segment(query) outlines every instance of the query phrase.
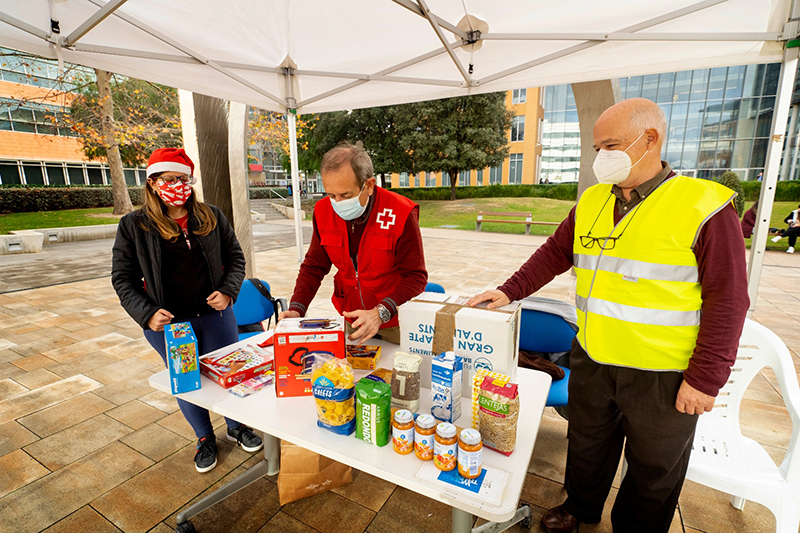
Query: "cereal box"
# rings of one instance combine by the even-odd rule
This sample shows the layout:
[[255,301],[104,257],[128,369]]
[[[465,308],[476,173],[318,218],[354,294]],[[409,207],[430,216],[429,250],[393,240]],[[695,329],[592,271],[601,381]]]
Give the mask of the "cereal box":
[[353,369],[368,370],[376,370],[381,354],[381,347],[370,345],[346,345],[346,356]]
[[332,319],[288,318],[281,320],[275,328],[274,337],[274,344],[276,383],[276,393],[277,397],[312,396],[312,374],[315,356],[322,354],[344,359],[346,355],[345,350],[344,318],[338,317]]
[[273,369],[273,355],[271,349],[262,348],[256,345],[246,345],[233,350],[227,349],[218,350],[203,356],[199,360],[201,373],[221,386],[227,389]]
[[169,324],[164,327],[167,360],[170,376],[171,391],[172,395],[201,389],[198,359],[198,345],[191,324],[187,322]]
[[432,359],[431,387],[432,395],[432,403],[431,414],[439,420],[452,423],[461,416],[462,380],[463,362],[462,358],[451,351],[442,353]]

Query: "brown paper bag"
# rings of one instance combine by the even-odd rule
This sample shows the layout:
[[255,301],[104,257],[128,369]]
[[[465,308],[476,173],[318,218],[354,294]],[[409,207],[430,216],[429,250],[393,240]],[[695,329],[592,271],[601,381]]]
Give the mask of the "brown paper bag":
[[315,495],[353,482],[351,467],[290,443],[282,440],[281,445],[281,451],[280,470],[277,481],[280,506],[303,498]]

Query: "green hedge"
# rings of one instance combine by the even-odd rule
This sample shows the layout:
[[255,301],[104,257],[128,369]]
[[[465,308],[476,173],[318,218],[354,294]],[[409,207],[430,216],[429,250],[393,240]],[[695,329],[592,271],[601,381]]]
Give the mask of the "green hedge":
[[274,188],[266,187],[250,187],[249,191],[249,195],[250,199],[263,199],[276,198],[275,194],[270,195],[270,191],[273,191],[284,198],[288,198],[288,189],[286,188],[272,187]]
[[[112,191],[110,186],[56,186],[38,187],[21,185],[23,186],[6,186],[0,187],[0,213],[50,211],[87,208],[108,207],[113,206]],[[141,187],[129,187],[130,198],[134,205],[141,205],[143,200]]]
[[[573,183],[546,185],[541,184],[531,185],[504,185],[472,186],[456,187],[456,199],[509,197],[539,197],[575,201],[577,197],[578,183]],[[426,187],[424,188],[393,188],[389,190],[415,201],[428,200],[450,200],[450,187]]]
[[[778,181],[775,193],[775,201],[796,201],[800,202],[800,181],[795,180],[791,181]],[[749,202],[755,201],[759,198],[762,182],[754,181],[740,182],[744,191],[745,200]]]

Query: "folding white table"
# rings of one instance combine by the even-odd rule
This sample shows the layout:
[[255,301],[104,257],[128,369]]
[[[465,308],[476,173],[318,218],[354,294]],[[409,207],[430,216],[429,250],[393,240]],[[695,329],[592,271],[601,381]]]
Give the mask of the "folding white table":
[[[310,397],[277,398],[273,385],[245,398],[236,396],[205,377],[201,378],[201,389],[178,395],[182,399],[239,422],[264,433],[265,460],[231,482],[179,514],[177,531],[181,533],[195,531],[188,519],[265,475],[275,475],[279,470],[280,438],[451,506],[453,510],[452,533],[479,533],[503,531],[517,522],[530,521],[531,513],[529,506],[517,507],[538,431],[551,381],[550,376],[542,372],[518,368],[516,382],[519,386],[520,408],[515,451],[508,457],[486,448],[482,456],[484,465],[507,473],[500,503],[489,502],[438,481],[423,479],[416,474],[422,463],[414,454],[400,455],[394,452],[391,445],[377,447],[354,437],[338,435],[318,427],[314,398]],[[383,347],[379,366],[391,369],[394,354],[398,346],[375,340],[368,342]],[[169,372],[165,370],[150,377],[151,387],[170,393]],[[462,414],[455,424],[460,427],[471,427],[471,403],[469,398],[462,400]],[[260,342],[268,338],[272,332],[266,332],[221,349],[220,352],[233,350],[237,346]],[[422,388],[419,413],[429,412],[431,404],[431,390]],[[473,530],[473,515],[486,519],[490,522]],[[370,372],[356,370],[356,380]]]

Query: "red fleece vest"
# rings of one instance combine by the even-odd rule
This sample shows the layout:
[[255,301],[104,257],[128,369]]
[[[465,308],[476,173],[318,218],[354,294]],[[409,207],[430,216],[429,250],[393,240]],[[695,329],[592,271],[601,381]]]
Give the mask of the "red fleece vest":
[[[370,310],[392,293],[401,279],[395,254],[397,240],[402,235],[408,216],[417,204],[406,198],[376,186],[374,204],[362,236],[358,252],[358,273],[355,268],[349,252],[348,232],[350,223],[340,218],[333,209],[330,198],[326,197],[315,204],[315,215],[321,243],[333,264],[339,270],[334,278],[334,290],[332,302],[339,313],[361,309]],[[397,326],[399,321],[396,315],[381,328]]]

